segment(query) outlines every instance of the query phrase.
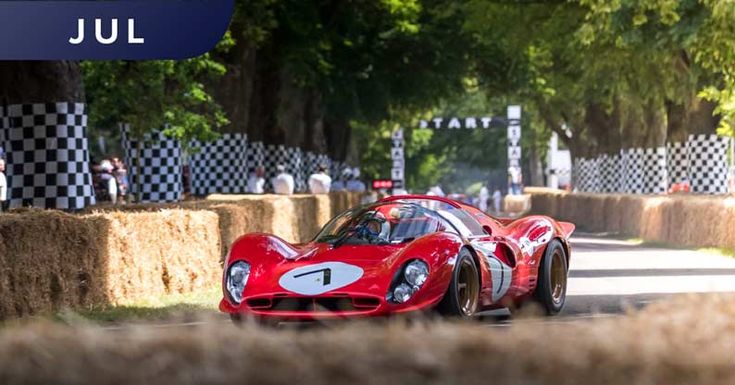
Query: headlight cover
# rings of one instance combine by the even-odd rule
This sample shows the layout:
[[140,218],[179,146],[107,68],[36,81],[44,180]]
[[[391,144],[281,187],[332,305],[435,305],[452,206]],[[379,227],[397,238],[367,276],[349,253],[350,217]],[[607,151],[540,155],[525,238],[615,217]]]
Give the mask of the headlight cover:
[[226,279],[226,288],[231,300],[238,305],[242,302],[243,293],[249,277],[250,271],[250,264],[243,261],[237,261],[230,266],[227,272]]
[[429,269],[427,264],[420,260],[411,260],[401,270],[394,280],[389,291],[386,296],[387,300],[394,303],[405,303],[414,295],[427,280],[429,273]]

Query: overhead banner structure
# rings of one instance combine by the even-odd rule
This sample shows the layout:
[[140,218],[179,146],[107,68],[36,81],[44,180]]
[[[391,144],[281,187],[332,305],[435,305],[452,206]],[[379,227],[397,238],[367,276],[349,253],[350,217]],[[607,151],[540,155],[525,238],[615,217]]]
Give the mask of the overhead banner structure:
[[463,118],[453,117],[449,118],[437,117],[427,120],[419,120],[419,128],[437,129],[474,129],[481,128],[488,129],[492,126],[505,126],[506,122],[501,118],[484,116],[486,117],[461,117]]
[[508,154],[508,163],[509,167],[520,167],[521,153],[521,106],[515,105],[507,106],[507,132]]
[[403,189],[405,185],[405,162],[403,129],[400,128],[392,134],[391,141],[391,157],[392,161],[391,178],[393,182],[393,188]]

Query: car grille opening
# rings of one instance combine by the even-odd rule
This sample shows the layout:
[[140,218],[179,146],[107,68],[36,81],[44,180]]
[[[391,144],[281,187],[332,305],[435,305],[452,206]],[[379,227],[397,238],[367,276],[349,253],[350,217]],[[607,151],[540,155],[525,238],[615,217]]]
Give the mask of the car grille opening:
[[377,308],[380,304],[380,299],[376,297],[360,296],[352,296],[345,294],[337,294],[327,297],[295,297],[281,294],[277,294],[272,297],[260,297],[247,299],[246,303],[251,308],[258,311],[279,312],[298,312],[313,313],[336,312],[345,312],[356,311],[360,312],[369,311]]

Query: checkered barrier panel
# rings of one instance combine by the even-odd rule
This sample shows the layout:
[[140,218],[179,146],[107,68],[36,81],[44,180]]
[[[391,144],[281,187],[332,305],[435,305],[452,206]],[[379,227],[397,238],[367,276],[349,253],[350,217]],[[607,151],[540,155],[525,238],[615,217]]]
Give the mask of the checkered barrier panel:
[[718,194],[722,194],[727,193],[727,176],[728,164],[727,159],[728,139],[714,135],[690,135],[687,144],[687,166],[689,178],[691,185],[691,191],[695,193]]
[[642,189],[644,194],[660,194],[666,192],[668,188],[667,166],[666,149],[665,147],[660,147],[656,148],[648,148],[643,150],[642,162],[643,164],[643,187]]
[[672,143],[667,143],[667,167],[669,183],[669,187],[675,183],[680,183],[688,179],[687,143],[677,142]]
[[644,150],[640,148],[631,148],[622,150],[620,150],[624,165],[624,185],[623,192],[635,194],[643,194],[644,192],[645,179],[644,166]]
[[3,146],[7,162],[6,175],[8,180],[10,207],[28,206],[69,210],[77,210],[96,203],[90,170],[90,159],[87,135],[87,119],[85,103],[57,103],[21,104],[9,105],[2,115]]
[[306,176],[304,174],[304,168],[303,151],[299,148],[287,148],[286,151],[288,159],[286,166],[288,171],[294,178],[296,192],[306,192],[307,190]]
[[5,158],[4,150],[7,145],[5,140],[6,132],[9,128],[8,118],[6,116],[4,107],[0,106],[0,148],[2,148],[2,154],[0,154],[0,158]]
[[612,155],[604,154],[598,157],[600,187],[598,189],[600,192],[613,193],[622,191],[623,186],[622,185],[624,168],[622,167],[621,155]]
[[261,166],[265,167],[266,152],[264,143],[257,141],[259,142],[249,142],[247,152],[247,166],[249,171],[253,171],[257,167]]
[[[141,144],[140,159],[138,159],[138,141],[131,138],[129,126],[122,125],[122,146],[125,153],[126,163],[129,167],[132,192],[140,197],[140,202],[171,202],[180,200],[183,192],[181,147],[179,141],[165,136],[160,132],[145,134]],[[140,179],[137,174],[140,168]]]
[[233,134],[227,133],[222,135],[217,139],[210,142],[193,141],[189,146],[196,149],[189,157],[192,193],[196,195],[205,195],[216,193],[240,194],[246,192],[248,172],[247,157],[247,136],[243,134]]
[[575,185],[578,191],[583,192],[599,192],[600,187],[599,176],[598,160],[594,159],[576,158],[574,162],[574,171]]

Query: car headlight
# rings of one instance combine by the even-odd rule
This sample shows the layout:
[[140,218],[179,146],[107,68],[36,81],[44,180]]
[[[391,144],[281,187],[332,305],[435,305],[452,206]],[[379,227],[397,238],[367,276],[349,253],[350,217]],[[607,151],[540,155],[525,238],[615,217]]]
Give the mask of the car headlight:
[[226,277],[226,288],[231,300],[238,305],[242,302],[243,293],[249,277],[250,271],[250,264],[243,261],[237,261],[229,267]]
[[404,277],[407,283],[412,286],[422,286],[428,277],[428,266],[423,261],[415,260],[406,265],[404,272]]
[[404,266],[394,279],[387,295],[388,300],[395,303],[404,303],[410,299],[420,288],[426,281],[428,277],[429,271],[428,265],[424,262],[420,260],[412,260]]

